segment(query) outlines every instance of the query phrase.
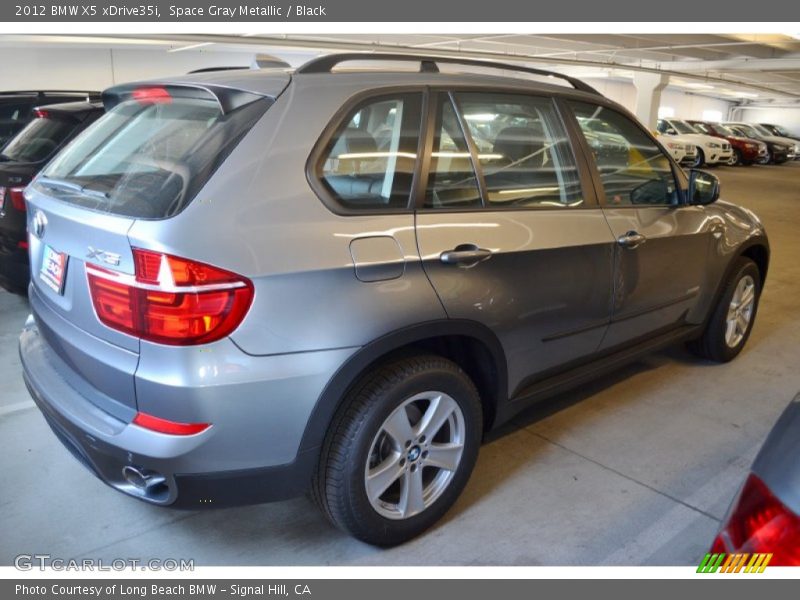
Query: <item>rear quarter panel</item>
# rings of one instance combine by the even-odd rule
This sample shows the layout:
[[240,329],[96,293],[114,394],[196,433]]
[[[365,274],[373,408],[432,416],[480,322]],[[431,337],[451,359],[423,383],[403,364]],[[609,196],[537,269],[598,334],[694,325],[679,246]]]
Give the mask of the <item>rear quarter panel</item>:
[[[255,356],[358,346],[407,325],[445,317],[445,312],[423,272],[416,243],[413,213],[366,216],[337,216],[325,207],[306,179],[306,163],[313,147],[334,115],[351,96],[360,91],[349,77],[305,76],[296,79],[229,156],[187,209],[172,219],[160,221],[137,221],[128,233],[132,245],[166,252],[213,264],[252,278],[256,292],[252,309],[231,338],[244,351]],[[358,281],[349,244],[357,237],[393,236],[405,264],[402,276],[382,281]]]

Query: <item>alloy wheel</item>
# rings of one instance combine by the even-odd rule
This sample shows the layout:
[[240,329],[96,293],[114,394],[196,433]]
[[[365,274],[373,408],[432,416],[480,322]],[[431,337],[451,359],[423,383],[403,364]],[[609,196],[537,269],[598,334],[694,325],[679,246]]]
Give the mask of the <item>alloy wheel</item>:
[[739,280],[734,292],[728,310],[726,320],[725,341],[728,346],[733,348],[740,344],[747,332],[751,322],[755,305],[756,295],[756,289],[755,282],[752,276],[746,275]]
[[364,481],[367,497],[374,510],[383,517],[396,520],[407,519],[424,511],[439,498],[452,481],[461,461],[466,437],[466,424],[461,408],[451,396],[436,390],[414,395],[401,403],[383,423],[372,443],[365,468]]

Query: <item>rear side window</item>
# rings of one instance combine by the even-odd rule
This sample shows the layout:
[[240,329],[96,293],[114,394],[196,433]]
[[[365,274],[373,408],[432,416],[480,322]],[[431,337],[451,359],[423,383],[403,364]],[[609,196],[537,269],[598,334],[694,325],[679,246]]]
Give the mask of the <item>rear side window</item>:
[[327,145],[317,169],[317,176],[336,203],[349,210],[395,210],[408,208],[417,156],[421,115],[421,94],[409,93],[370,99],[360,104],[345,117],[344,121]]
[[264,113],[271,104],[271,100],[259,97],[227,114],[223,113],[215,99],[210,94],[208,99],[193,97],[169,97],[145,101],[128,100],[116,106],[71,143],[47,168],[35,185],[45,187],[48,193],[68,202],[103,212],[136,218],[157,219],[170,217],[181,211],[195,196],[244,135]]
[[431,159],[427,193],[424,206],[428,208],[453,208],[457,209],[476,207],[481,207],[482,203],[480,191],[473,167],[469,145],[461,129],[458,118],[449,97],[440,93],[437,114],[435,135]]
[[551,99],[511,94],[458,93],[455,97],[477,151],[478,163],[486,184],[486,200],[488,208],[545,207],[574,207],[584,204],[579,175],[566,131]]
[[30,123],[15,137],[9,143],[2,151],[1,158],[15,162],[40,162],[50,157],[67,138],[78,124],[71,119],[53,116],[36,119]]

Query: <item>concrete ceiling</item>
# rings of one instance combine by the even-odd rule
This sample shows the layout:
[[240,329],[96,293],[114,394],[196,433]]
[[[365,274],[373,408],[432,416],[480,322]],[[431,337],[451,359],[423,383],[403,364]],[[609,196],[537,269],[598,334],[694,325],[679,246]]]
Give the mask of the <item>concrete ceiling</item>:
[[630,79],[634,71],[658,71],[670,74],[670,85],[690,92],[745,104],[800,104],[800,34],[574,34],[412,35],[408,34],[344,35],[323,34],[313,35],[193,35],[58,36],[12,35],[0,36],[0,45],[87,45],[104,44],[115,47],[146,45],[171,51],[221,52],[234,50],[272,53],[287,57],[292,64],[314,55],[335,51],[387,51],[449,55],[520,62],[534,66],[543,66],[588,78],[597,77]]

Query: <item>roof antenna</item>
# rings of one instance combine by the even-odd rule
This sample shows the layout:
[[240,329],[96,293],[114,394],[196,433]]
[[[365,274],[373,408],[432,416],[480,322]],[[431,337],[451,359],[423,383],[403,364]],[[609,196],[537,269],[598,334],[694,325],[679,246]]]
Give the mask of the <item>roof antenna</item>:
[[277,57],[266,54],[257,54],[254,59],[250,69],[288,69],[292,68],[290,64]]

